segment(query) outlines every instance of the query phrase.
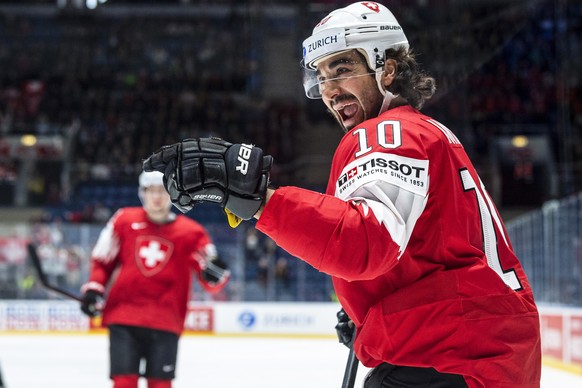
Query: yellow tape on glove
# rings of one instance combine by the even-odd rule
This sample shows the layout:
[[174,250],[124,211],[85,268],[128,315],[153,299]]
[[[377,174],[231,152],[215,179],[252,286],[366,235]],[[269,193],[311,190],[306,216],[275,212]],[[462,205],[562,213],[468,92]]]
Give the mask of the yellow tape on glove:
[[237,216],[228,210],[229,209],[224,208],[224,210],[227,216],[228,223],[231,228],[236,228],[243,220],[243,219]]

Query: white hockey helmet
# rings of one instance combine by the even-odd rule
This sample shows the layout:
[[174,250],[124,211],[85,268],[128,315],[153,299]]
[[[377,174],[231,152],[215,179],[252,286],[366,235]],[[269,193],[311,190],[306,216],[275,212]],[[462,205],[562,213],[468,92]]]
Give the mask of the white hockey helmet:
[[380,83],[381,72],[385,59],[385,51],[390,48],[395,48],[403,46],[408,50],[409,44],[402,28],[390,10],[383,5],[375,2],[358,2],[333,11],[320,21],[315,27],[311,36],[303,41],[303,56],[302,65],[304,90],[308,98],[316,99],[321,97],[317,75],[317,64],[328,57],[346,51],[356,49],[366,58],[369,68],[376,73],[379,89],[385,96],[385,91]]
[[139,185],[138,196],[143,205],[144,202],[143,195],[145,189],[154,186],[164,186],[163,179],[164,174],[157,171],[153,171],[149,172],[143,171],[139,176]]
[[146,188],[152,186],[158,186],[156,185],[164,186],[163,179],[164,174],[157,171],[153,171],[149,172],[143,171],[139,176],[139,185],[140,189]]

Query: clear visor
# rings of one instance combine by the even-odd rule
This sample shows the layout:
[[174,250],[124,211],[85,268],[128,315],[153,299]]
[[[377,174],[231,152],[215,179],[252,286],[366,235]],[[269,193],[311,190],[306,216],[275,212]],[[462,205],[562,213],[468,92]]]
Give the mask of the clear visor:
[[367,66],[362,67],[362,62],[358,61],[345,61],[334,66],[332,66],[332,72],[329,74],[325,74],[317,70],[311,69],[305,66],[303,61],[301,61],[302,77],[304,90],[307,97],[311,99],[318,99],[322,98],[323,90],[331,85],[352,78],[375,75],[375,72],[370,72]]
[[304,60],[301,61],[302,79],[303,85],[306,96],[311,99],[317,99],[321,98],[321,91],[319,88],[319,83],[317,79],[317,70],[309,69],[304,66]]

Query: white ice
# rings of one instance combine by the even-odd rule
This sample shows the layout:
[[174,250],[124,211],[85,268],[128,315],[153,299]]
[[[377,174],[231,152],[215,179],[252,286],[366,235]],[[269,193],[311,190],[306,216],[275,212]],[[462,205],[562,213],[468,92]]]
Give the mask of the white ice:
[[[184,336],[180,343],[177,375],[173,388],[340,388],[349,351],[334,339],[232,337],[198,336]],[[110,388],[111,384],[108,378],[108,340],[104,334],[56,334],[51,335],[37,334],[24,335],[2,333],[0,337],[0,367],[6,388]],[[542,378],[542,388],[582,388],[582,376],[544,366]],[[355,386],[359,388],[367,370],[360,365]],[[140,388],[146,386],[144,382],[140,382]]]

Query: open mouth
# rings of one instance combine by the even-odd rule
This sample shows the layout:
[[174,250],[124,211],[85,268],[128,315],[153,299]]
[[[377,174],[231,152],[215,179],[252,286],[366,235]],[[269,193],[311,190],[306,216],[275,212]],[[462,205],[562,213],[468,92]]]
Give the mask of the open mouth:
[[358,108],[357,104],[353,103],[348,104],[336,107],[335,108],[335,109],[338,113],[343,121],[345,122],[349,120],[354,117],[357,113],[358,112]]

